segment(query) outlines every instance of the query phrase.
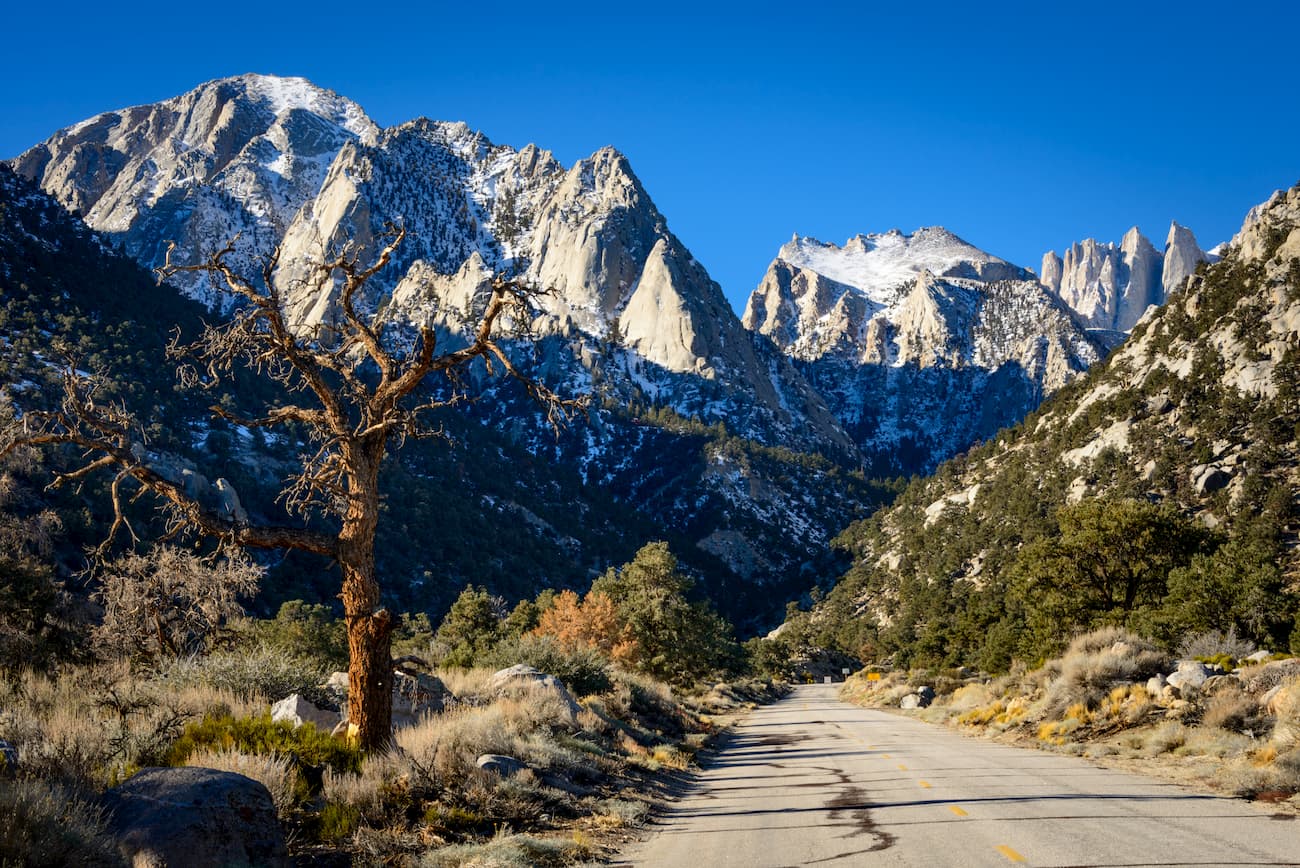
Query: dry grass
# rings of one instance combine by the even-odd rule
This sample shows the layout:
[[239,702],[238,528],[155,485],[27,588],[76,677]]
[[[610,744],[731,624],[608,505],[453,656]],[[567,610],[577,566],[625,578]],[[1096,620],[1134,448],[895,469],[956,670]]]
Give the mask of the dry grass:
[[123,866],[124,862],[116,851],[113,841],[104,832],[103,816],[96,807],[59,787],[36,781],[0,781],[0,865],[38,868],[62,866]]
[[134,767],[160,763],[168,747],[186,723],[214,711],[251,715],[266,710],[262,702],[204,684],[179,684],[139,679],[123,663],[70,670],[57,680],[33,671],[0,678],[0,731],[19,748],[25,775],[91,790],[115,783]]
[[990,705],[996,696],[990,685],[979,683],[970,683],[956,689],[951,695],[947,702],[948,707],[954,711],[961,712],[973,710]]
[[368,822],[377,823],[385,816],[387,803],[393,799],[403,800],[409,787],[410,765],[401,757],[392,753],[377,753],[366,756],[359,774],[326,770],[323,777],[322,793],[327,803],[345,806],[354,810]]
[[571,840],[545,839],[531,836],[502,833],[482,844],[456,845],[435,850],[423,855],[417,864],[422,868],[524,868],[575,865],[591,857],[593,847],[576,832]]
[[1234,686],[1219,691],[1209,698],[1203,716],[1203,722],[1205,726],[1256,737],[1262,736],[1272,730],[1273,720],[1255,697],[1246,693],[1239,687]]
[[558,743],[551,730],[562,728],[567,718],[563,707],[553,695],[544,691],[529,691],[498,699],[490,705],[479,707],[462,707],[429,717],[416,726],[399,730],[394,739],[421,784],[436,788],[444,782],[466,775],[477,769],[476,760],[481,754],[502,754],[519,759],[536,768],[570,768],[584,765],[584,759],[579,753]]
[[597,812],[594,816],[595,821],[604,828],[619,828],[642,825],[649,815],[651,809],[646,802],[623,799],[608,799],[597,802],[594,807]]
[[496,670],[489,668],[462,669],[454,668],[439,669],[434,673],[459,700],[472,703],[476,701],[488,701],[495,696],[486,686]]
[[1177,756],[1205,756],[1219,759],[1240,758],[1246,757],[1257,743],[1248,736],[1224,730],[1206,727],[1186,727],[1185,732],[1185,742],[1173,749],[1172,753]]
[[186,766],[207,768],[236,773],[262,783],[270,793],[278,814],[282,817],[287,816],[295,803],[299,778],[292,758],[271,754],[249,754],[232,750],[198,750],[186,760]]
[[1047,687],[1044,714],[1048,720],[1060,720],[1070,706],[1081,703],[1090,708],[1095,707],[1117,686],[1145,680],[1167,668],[1169,663],[1168,657],[1151,643],[1135,634],[1116,628],[1104,628],[1075,638],[1060,661],[1060,675]]
[[1157,726],[1148,733],[1142,744],[1143,750],[1150,755],[1158,755],[1170,752],[1186,744],[1188,737],[1188,728],[1180,723],[1170,721]]
[[237,697],[244,702],[268,704],[297,693],[318,704],[330,702],[329,694],[321,686],[328,675],[328,666],[269,646],[255,646],[251,648],[217,652],[203,657],[184,658],[169,662],[162,670],[157,680],[176,692],[190,687],[214,689]]

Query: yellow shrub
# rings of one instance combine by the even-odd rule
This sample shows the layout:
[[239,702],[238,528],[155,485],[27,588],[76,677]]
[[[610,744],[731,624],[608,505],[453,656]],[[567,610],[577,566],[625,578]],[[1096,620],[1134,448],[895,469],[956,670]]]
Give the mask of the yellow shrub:
[[961,714],[957,718],[957,722],[962,725],[975,726],[986,726],[1007,710],[1006,702],[1000,700],[989,705],[974,708]]

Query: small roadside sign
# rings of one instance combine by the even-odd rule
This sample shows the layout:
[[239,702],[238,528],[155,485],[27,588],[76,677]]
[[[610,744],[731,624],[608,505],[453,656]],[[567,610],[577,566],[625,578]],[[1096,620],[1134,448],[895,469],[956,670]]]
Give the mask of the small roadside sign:
[[877,672],[871,672],[867,674],[867,680],[872,681],[877,681],[881,680],[881,673]]
[[848,676],[851,672],[850,668],[846,667],[842,668],[842,670],[843,676]]

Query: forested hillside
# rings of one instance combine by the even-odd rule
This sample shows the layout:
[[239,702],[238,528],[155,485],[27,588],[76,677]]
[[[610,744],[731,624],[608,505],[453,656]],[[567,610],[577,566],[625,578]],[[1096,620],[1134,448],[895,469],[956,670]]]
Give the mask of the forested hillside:
[[1296,650],[1297,579],[1297,436],[1300,408],[1300,187],[1255,208],[1219,263],[1201,267],[1163,308],[1138,323],[1127,343],[1012,429],[942,465],[934,476],[913,481],[892,507],[848,529],[838,540],[856,562],[824,602],[791,620],[782,641],[808,641],[842,649],[868,660],[890,659],[905,665],[971,665],[1002,671],[1015,659],[1034,661],[1058,651],[1079,630],[1105,624],[1125,625],[1172,645],[1196,631],[1229,629],[1274,651]]
[[[841,527],[884,493],[822,459],[767,447],[653,406],[598,406],[591,419],[578,419],[547,451],[582,450],[591,424],[601,425],[615,448],[657,459],[653,468],[633,459],[617,463],[602,484],[585,482],[578,465],[534,455],[512,427],[483,424],[502,409],[487,402],[453,408],[439,416],[448,438],[409,442],[385,470],[386,513],[379,527],[378,565],[391,606],[440,617],[463,587],[476,583],[514,600],[547,587],[586,589],[593,577],[653,539],[668,540],[686,568],[701,577],[701,589],[733,618],[768,623],[814,574],[834,567],[835,556],[803,539],[798,550],[757,550],[745,539],[762,537],[766,523],[791,515],[830,516]],[[0,166],[0,268],[3,274],[2,374],[15,407],[52,406],[61,394],[61,372],[69,359],[84,372],[105,372],[103,397],[121,401],[148,424],[149,447],[179,473],[189,471],[209,486],[224,478],[255,519],[282,516],[274,497],[303,450],[292,438],[270,438],[211,416],[209,404],[255,409],[274,394],[266,382],[245,375],[229,396],[181,391],[165,348],[172,336],[193,337],[204,320],[220,318],[149,274],[20,177]],[[46,454],[47,467],[19,468],[24,495],[8,505],[24,515],[54,507],[62,527],[56,545],[66,575],[84,567],[84,548],[101,543],[111,517],[105,479],[44,491],[60,457]],[[339,580],[329,563],[295,553],[275,560],[256,607],[269,613],[288,598],[332,602]],[[743,594],[745,586],[774,574],[784,558],[797,566],[766,594]],[[136,527],[147,535],[153,507],[145,500],[137,504]],[[739,487],[751,493],[743,509],[733,510],[730,492]],[[784,493],[794,488],[810,492],[793,505]]]

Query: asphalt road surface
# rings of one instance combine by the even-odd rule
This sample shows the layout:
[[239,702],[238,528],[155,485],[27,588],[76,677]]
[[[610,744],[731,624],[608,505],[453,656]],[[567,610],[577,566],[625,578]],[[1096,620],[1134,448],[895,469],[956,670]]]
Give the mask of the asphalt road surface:
[[828,866],[1212,866],[1300,865],[1300,821],[1240,801],[1211,796],[1154,779],[1096,767],[1086,760],[991,743],[897,715],[855,707],[835,699],[837,684],[798,687],[790,697],[753,712],[705,765],[696,786],[657,820],[650,839],[626,852],[620,865],[653,868]]

